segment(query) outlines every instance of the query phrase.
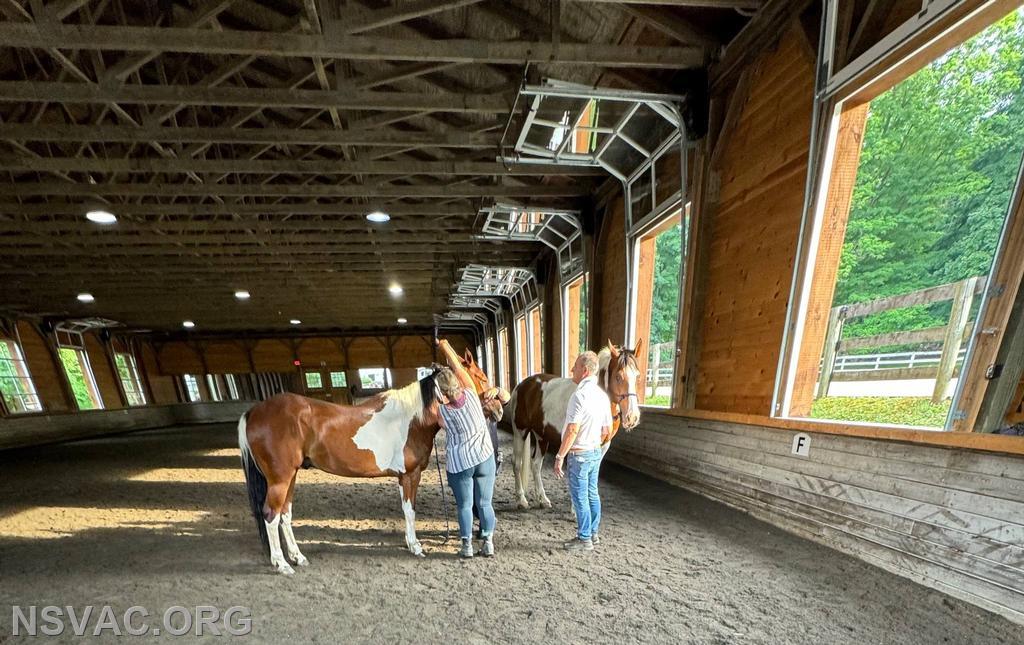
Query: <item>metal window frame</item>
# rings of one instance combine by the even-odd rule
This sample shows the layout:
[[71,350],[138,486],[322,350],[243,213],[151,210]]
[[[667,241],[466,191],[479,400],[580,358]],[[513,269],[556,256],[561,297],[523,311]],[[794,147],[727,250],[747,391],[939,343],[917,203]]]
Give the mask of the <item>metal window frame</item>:
[[[562,279],[583,271],[583,235],[581,215],[575,210],[546,207],[534,207],[528,208],[500,202],[480,209],[480,214],[484,216],[481,239],[495,239],[515,241],[533,241],[542,243],[557,254],[559,268],[559,274]],[[569,232],[563,232],[556,227],[556,223],[562,223]],[[533,215],[538,215],[539,222],[529,221]]]
[[[0,338],[0,342],[7,343],[12,355],[10,360],[16,374],[13,379],[27,385],[28,393],[24,394],[16,392],[12,395],[18,398],[25,409],[21,411],[6,410],[8,414],[15,415],[36,413],[44,411],[43,405],[29,368],[26,357],[21,347],[20,335],[15,326],[15,333],[19,338]],[[34,407],[28,405],[26,399],[34,400]],[[16,375],[22,370],[26,376]]]

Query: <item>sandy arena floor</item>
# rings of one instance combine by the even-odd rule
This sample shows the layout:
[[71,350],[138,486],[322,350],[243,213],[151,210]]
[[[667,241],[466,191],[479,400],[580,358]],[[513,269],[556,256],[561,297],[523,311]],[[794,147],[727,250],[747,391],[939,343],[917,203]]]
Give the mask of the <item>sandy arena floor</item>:
[[573,531],[564,485],[544,470],[554,510],[514,511],[510,461],[498,476],[498,558],[463,561],[455,556],[455,541],[441,545],[444,523],[436,470],[426,475],[419,499],[419,531],[429,557],[420,561],[406,552],[395,480],[344,480],[313,470],[299,472],[295,506],[296,540],[312,564],[289,579],[275,574],[262,558],[242,482],[234,425],[168,429],[0,454],[0,641],[11,641],[11,605],[142,606],[158,617],[169,606],[249,606],[253,615],[253,642],[406,643],[548,642],[767,643],[979,644],[1024,643],[1024,630],[998,617],[752,519],[729,508],[624,469],[607,466],[601,478],[606,517],[598,552],[568,555],[559,546]]

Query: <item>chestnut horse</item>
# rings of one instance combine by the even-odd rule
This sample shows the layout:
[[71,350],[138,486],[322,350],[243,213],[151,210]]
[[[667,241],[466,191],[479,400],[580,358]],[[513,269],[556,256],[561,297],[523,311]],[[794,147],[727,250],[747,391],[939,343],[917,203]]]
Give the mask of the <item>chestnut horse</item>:
[[[297,472],[300,468],[312,466],[339,476],[365,478],[397,476],[406,524],[406,545],[415,556],[425,555],[415,533],[415,501],[421,474],[428,466],[435,436],[439,430],[436,402],[436,369],[432,374],[403,388],[384,392],[354,406],[340,405],[288,393],[280,394],[257,404],[241,417],[238,425],[239,445],[252,509],[261,541],[269,552],[271,563],[281,574],[294,574],[284,555],[300,567],[309,563],[297,547],[292,530],[292,502]],[[280,539],[282,534],[286,546],[283,554]]]
[[[514,448],[513,465],[519,509],[529,508],[525,490],[531,481],[535,499],[542,507],[551,508],[551,503],[545,492],[541,474],[545,453],[550,450],[557,450],[560,445],[569,400],[578,385],[570,378],[561,378],[548,374],[539,374],[526,378],[515,387],[506,410],[506,418],[510,420]],[[610,342],[598,355],[599,369],[598,382],[610,399],[613,424],[608,440],[601,446],[605,453],[621,424],[628,432],[639,423],[640,415],[636,383],[639,373],[636,358],[642,346],[642,339],[634,349],[621,349]]]

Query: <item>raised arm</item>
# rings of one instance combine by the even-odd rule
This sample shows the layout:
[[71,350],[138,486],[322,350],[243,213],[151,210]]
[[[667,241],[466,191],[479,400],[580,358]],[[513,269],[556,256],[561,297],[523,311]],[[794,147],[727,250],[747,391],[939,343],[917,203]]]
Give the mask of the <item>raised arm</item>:
[[459,357],[446,339],[441,339],[438,345],[448,364],[463,387],[475,391],[475,384],[472,378],[462,365]]

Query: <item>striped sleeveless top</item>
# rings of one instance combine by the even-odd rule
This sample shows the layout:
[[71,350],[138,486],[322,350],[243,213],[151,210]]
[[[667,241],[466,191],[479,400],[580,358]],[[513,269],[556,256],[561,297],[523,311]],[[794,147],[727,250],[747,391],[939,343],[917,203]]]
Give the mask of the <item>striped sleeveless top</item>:
[[439,405],[440,413],[444,421],[446,438],[446,470],[450,473],[457,473],[476,466],[493,456],[494,451],[481,405],[476,393],[468,389],[463,389],[467,401],[459,408],[444,404]]

